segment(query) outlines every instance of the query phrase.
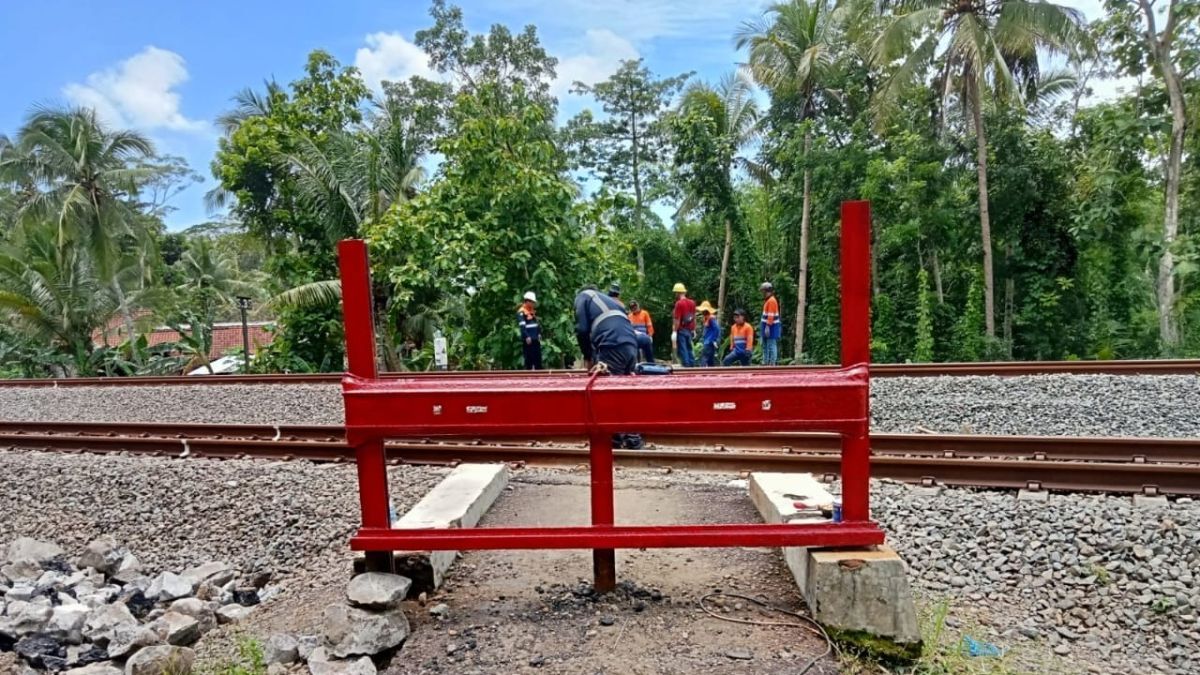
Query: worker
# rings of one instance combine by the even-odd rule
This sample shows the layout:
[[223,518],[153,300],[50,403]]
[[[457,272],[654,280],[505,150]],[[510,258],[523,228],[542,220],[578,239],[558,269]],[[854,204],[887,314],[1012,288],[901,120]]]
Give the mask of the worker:
[[608,296],[614,299],[624,307],[624,302],[620,299],[621,291],[621,287],[619,282],[613,282],[610,286],[608,292]]
[[[618,300],[600,293],[594,285],[587,285],[577,295],[574,302],[576,322],[576,336],[587,367],[591,369],[600,368],[609,375],[631,375],[637,365],[638,350],[637,334],[628,316]],[[637,449],[642,447],[641,435],[636,434],[615,434],[613,438],[614,447]]]
[[734,311],[734,324],[730,329],[731,343],[730,353],[723,360],[723,366],[732,366],[735,362],[748,367],[751,363],[751,357],[753,350],[754,332],[751,326],[745,323],[745,312],[742,308]]
[[718,311],[706,300],[697,308],[701,315],[703,324],[701,365],[705,367],[716,367],[716,355],[721,336],[721,331],[717,317]]
[[693,353],[693,341],[695,329],[695,319],[696,305],[694,301],[687,297],[687,290],[683,283],[676,283],[673,288],[676,298],[673,315],[673,332],[672,339],[682,366],[692,368],[695,364]]
[[654,329],[651,317],[647,310],[641,309],[639,302],[635,300],[629,303],[629,317],[637,336],[640,355],[644,362],[654,363],[653,350],[653,339]]
[[762,343],[762,361],[764,365],[778,365],[778,343],[781,336],[781,326],[778,300],[775,295],[773,284],[769,282],[763,282],[760,287],[764,300],[764,304],[760,324]]
[[542,352],[540,338],[540,328],[536,315],[537,298],[533,291],[527,291],[523,297],[523,303],[518,310],[518,318],[519,332],[522,343],[524,364],[525,370],[542,370]]

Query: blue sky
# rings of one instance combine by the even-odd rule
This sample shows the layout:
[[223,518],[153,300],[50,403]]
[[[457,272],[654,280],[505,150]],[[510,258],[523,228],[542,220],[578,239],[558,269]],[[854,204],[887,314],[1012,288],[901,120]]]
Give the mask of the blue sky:
[[[183,156],[207,181],[177,196],[168,224],[174,230],[210,219],[202,205],[202,193],[213,185],[208,171],[218,135],[212,124],[236,91],[273,77],[285,84],[298,76],[310,50],[324,48],[345,64],[357,64],[370,84],[429,72],[423,55],[411,42],[414,32],[431,23],[424,0],[379,1],[359,0],[295,0],[286,4],[213,0],[204,3],[125,0],[104,3],[62,0],[4,3],[0,8],[0,92],[0,133],[13,135],[33,103],[72,103],[93,105],[108,122],[146,132],[162,152]],[[664,75],[690,71],[711,80],[732,69],[738,60],[730,38],[740,22],[759,16],[767,0],[459,0],[469,28],[480,33],[497,21],[515,28],[535,23],[547,49],[560,60],[556,85],[564,115],[572,114],[586,103],[565,92],[573,80],[595,82],[608,77],[621,59],[644,57],[652,71]],[[1100,0],[1067,0],[1092,19],[1097,15]]]

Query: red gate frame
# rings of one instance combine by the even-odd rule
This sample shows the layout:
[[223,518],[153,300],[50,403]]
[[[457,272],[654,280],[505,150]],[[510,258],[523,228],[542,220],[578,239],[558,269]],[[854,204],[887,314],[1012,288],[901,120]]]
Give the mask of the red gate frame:
[[[854,201],[842,204],[841,281],[841,368],[799,371],[686,370],[667,377],[599,377],[582,374],[549,374],[537,377],[456,375],[443,377],[379,379],[377,372],[372,298],[366,242],[346,239],[338,245],[349,372],[342,378],[347,442],[355,448],[363,526],[351,540],[352,549],[367,552],[368,569],[391,571],[394,551],[515,549],[593,549],[597,591],[615,587],[615,548],[770,546],[866,546],[884,543],[884,533],[869,517],[869,278],[870,202]],[[751,429],[836,432],[841,436],[842,521],[813,524],[734,524],[659,526],[614,525],[613,455],[610,440],[613,432],[687,432],[736,434]],[[390,522],[384,438],[464,435],[524,438],[566,434],[585,436],[590,440],[591,526],[448,529],[394,529]]]

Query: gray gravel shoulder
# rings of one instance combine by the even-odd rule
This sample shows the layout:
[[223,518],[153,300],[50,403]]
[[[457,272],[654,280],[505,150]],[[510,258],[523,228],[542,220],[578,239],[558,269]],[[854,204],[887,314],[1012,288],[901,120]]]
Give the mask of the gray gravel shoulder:
[[[986,377],[878,378],[872,381],[872,429],[877,432],[933,432],[983,434],[1200,437],[1200,416],[1195,413],[1194,402],[1200,399],[1200,376],[1173,376],[1045,375],[1014,377]],[[290,424],[342,424],[344,414],[338,385],[198,385],[163,387],[126,387],[0,388],[0,420]]]

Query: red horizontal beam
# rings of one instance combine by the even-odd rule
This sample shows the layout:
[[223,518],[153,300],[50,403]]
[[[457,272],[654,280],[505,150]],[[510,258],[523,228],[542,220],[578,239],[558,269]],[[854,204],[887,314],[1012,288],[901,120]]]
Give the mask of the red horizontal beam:
[[867,418],[868,376],[866,365],[818,371],[726,372],[705,377],[602,377],[591,379],[568,376],[549,376],[537,378],[455,378],[438,381],[428,378],[372,380],[347,376],[343,381],[348,442],[355,445],[369,439],[421,435],[538,436],[564,434],[676,431],[682,428],[699,433],[743,432],[749,429],[802,430],[864,433]]
[[775,546],[833,547],[878,545],[884,543],[884,533],[873,521],[813,524],[730,524],[671,526],[594,526],[534,528],[422,529],[385,529],[363,528],[351,541],[351,549],[362,551],[564,549],[606,549]]

